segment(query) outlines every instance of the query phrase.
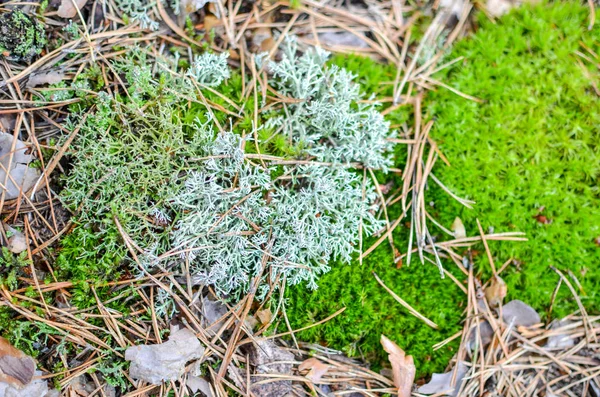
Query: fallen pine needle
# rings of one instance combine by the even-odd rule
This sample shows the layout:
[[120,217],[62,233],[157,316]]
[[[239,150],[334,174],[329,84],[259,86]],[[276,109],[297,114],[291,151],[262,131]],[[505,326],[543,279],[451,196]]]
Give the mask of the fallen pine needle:
[[397,295],[388,287],[382,281],[375,272],[372,272],[374,276],[377,281],[393,298],[410,312],[414,316],[418,318],[424,322],[429,326],[435,329],[438,329],[438,325],[421,314],[413,308],[406,302]]

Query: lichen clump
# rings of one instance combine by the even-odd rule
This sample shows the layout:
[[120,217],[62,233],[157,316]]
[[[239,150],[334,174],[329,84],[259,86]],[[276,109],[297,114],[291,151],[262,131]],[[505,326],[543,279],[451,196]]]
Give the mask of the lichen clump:
[[[139,271],[188,265],[193,283],[213,286],[222,296],[238,297],[254,288],[258,296],[265,296],[271,286],[284,282],[290,285],[303,283],[314,290],[318,277],[328,271],[330,260],[350,261],[358,246],[360,230],[370,236],[384,225],[375,218],[375,189],[353,168],[367,166],[385,169],[389,165],[392,131],[373,105],[356,104],[361,98],[359,87],[352,81],[352,75],[340,69],[325,67],[327,53],[309,48],[300,57],[294,40],[288,42],[283,61],[269,65],[274,74],[269,83],[297,101],[291,104],[284,102],[272,105],[273,110],[253,117],[253,102],[234,102],[240,91],[225,101],[206,85],[227,91],[221,83],[229,75],[224,56],[202,55],[187,72],[153,75],[146,59],[126,60],[114,67],[125,74],[130,91],[127,96],[112,96],[104,92],[98,97],[97,111],[85,121],[74,144],[75,162],[62,197],[69,207],[79,210],[79,228],[96,229],[99,255],[126,251],[119,235],[119,224],[139,249],[137,267]],[[242,120],[231,117],[230,106],[245,114]],[[239,77],[233,76],[228,84],[239,85]],[[207,100],[220,106],[206,107]]]
[[44,26],[33,17],[27,15],[20,10],[17,9],[0,15],[0,54],[10,59],[17,60],[28,60],[35,56],[40,54],[46,42]]

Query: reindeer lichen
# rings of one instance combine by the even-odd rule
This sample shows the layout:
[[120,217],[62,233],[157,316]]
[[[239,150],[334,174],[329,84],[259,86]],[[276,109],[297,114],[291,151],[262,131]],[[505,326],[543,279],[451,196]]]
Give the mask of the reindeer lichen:
[[[289,40],[283,61],[269,65],[273,73],[271,84],[298,101],[277,111],[258,115],[258,124],[235,124],[225,112],[205,106],[205,97],[217,99],[206,87],[218,87],[230,74],[224,55],[205,54],[195,60],[187,72],[152,74],[153,69],[143,57],[114,66],[123,73],[130,89],[127,95],[117,96],[103,93],[99,96],[96,111],[85,120],[74,143],[74,166],[62,196],[71,209],[78,210],[79,227],[93,229],[100,240],[98,252],[122,253],[127,259],[124,243],[113,237],[120,233],[119,224],[142,252],[138,252],[140,271],[177,267],[183,262],[189,263],[193,283],[213,286],[222,296],[238,297],[254,286],[259,288],[258,295],[263,297],[272,282],[286,282],[290,285],[303,284],[315,290],[319,276],[330,270],[329,262],[333,260],[349,263],[358,246],[360,230],[369,236],[383,226],[375,217],[375,190],[354,168],[364,166],[386,168],[390,163],[388,138],[394,135],[374,106],[357,103],[362,97],[350,74],[339,68],[329,68],[324,65],[327,56],[323,51],[307,50],[302,57],[295,57],[297,46]],[[243,148],[264,147],[264,142],[255,140],[254,136],[263,136],[265,131],[279,135],[295,148],[293,156],[283,157],[284,163],[263,161],[259,152],[250,157]],[[287,76],[300,76],[309,89],[302,92]],[[247,103],[236,105],[244,111],[254,108]],[[234,76],[231,84],[241,84]]]

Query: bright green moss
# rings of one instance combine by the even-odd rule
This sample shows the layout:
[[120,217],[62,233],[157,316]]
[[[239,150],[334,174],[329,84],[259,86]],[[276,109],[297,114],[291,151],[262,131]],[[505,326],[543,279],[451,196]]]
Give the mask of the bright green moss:
[[[456,214],[462,217],[469,234],[476,234],[476,217],[485,227],[494,226],[496,231],[524,231],[530,240],[526,243],[504,243],[491,245],[497,261],[513,256],[521,262],[520,269],[512,267],[504,275],[511,299],[518,298],[531,304],[538,310],[546,310],[559,277],[549,266],[575,274],[584,287],[583,302],[591,311],[600,307],[598,288],[600,281],[600,248],[593,242],[600,234],[600,199],[598,187],[600,168],[600,101],[577,61],[576,51],[587,53],[580,42],[597,53],[600,48],[600,29],[587,30],[589,10],[575,3],[557,3],[518,11],[495,24],[484,21],[478,34],[458,45],[453,56],[465,56],[465,61],[441,77],[455,88],[483,99],[483,104],[474,103],[442,90],[429,98],[429,112],[438,118],[432,134],[452,164],[438,171],[439,176],[450,188],[478,202],[474,210],[466,210],[441,195],[436,201],[443,221],[448,225]],[[556,302],[553,316],[563,316],[577,306],[564,287]],[[552,222],[546,225],[535,218],[541,207],[545,207],[543,214]]]
[[[432,134],[452,164],[451,168],[438,164],[435,175],[457,193],[477,201],[476,209],[468,210],[433,186],[427,201],[435,203],[432,213],[448,227],[457,215],[463,219],[469,235],[477,234],[476,218],[496,231],[524,231],[530,239],[528,243],[507,242],[490,244],[498,264],[513,256],[521,262],[520,269],[512,267],[503,274],[509,286],[509,299],[521,299],[543,312],[548,308],[558,277],[548,266],[553,265],[566,272],[572,271],[582,283],[586,294],[581,299],[592,310],[599,307],[600,249],[593,242],[600,234],[598,175],[600,168],[600,102],[576,61],[574,51],[581,50],[580,40],[598,53],[599,29],[587,32],[588,9],[575,3],[558,3],[519,10],[503,18],[496,24],[483,20],[476,35],[459,43],[448,59],[464,56],[465,60],[437,78],[462,91],[483,99],[483,105],[466,100],[444,89],[427,97],[425,104],[428,117],[437,119]],[[441,280],[435,265],[415,263],[396,270],[388,244],[382,244],[362,265],[332,266],[332,271],[321,278],[319,290],[311,294],[299,288],[288,292],[287,314],[294,328],[318,321],[343,306],[348,307],[343,314],[324,325],[298,334],[298,339],[322,343],[374,361],[375,366],[386,358],[379,344],[380,334],[385,334],[414,356],[419,375],[443,370],[457,344],[433,353],[431,346],[460,329],[465,295],[448,279]],[[356,57],[335,60],[360,76],[359,81],[382,96],[390,96],[393,70]],[[416,309],[440,325],[440,331],[434,331],[399,306],[374,280],[371,271],[376,271],[385,283]],[[552,316],[561,316],[576,307],[564,286]],[[484,279],[489,277],[489,268],[482,247],[477,247],[476,267]],[[396,246],[404,252],[407,242],[405,227],[395,235]],[[535,218],[541,205],[553,223],[543,225]],[[408,117],[405,111],[393,116],[401,121]],[[446,263],[445,267],[455,273],[455,265]]]

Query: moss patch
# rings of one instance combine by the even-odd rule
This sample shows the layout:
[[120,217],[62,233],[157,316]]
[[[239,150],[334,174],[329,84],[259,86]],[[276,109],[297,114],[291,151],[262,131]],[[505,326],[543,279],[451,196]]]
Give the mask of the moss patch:
[[[429,198],[436,208],[432,212],[448,227],[457,215],[464,221],[469,235],[477,235],[476,219],[480,219],[484,228],[494,227],[495,231],[524,231],[531,241],[524,243],[503,242],[490,244],[498,264],[513,256],[521,266],[511,266],[503,275],[509,287],[509,299],[522,299],[541,311],[547,310],[558,277],[548,266],[553,265],[578,277],[584,288],[583,302],[590,308],[599,307],[598,291],[600,248],[593,242],[600,234],[598,175],[600,169],[599,140],[600,103],[583,71],[576,61],[575,51],[585,52],[580,41],[598,53],[599,30],[587,31],[588,9],[576,3],[558,3],[517,10],[495,23],[481,19],[479,32],[457,45],[448,59],[464,56],[463,62],[436,77],[455,88],[485,100],[482,104],[466,100],[444,89],[426,97],[427,116],[437,118],[432,134],[452,164],[451,168],[439,165],[435,171],[437,177],[459,194],[477,201],[476,209],[468,211],[438,189],[432,188]],[[443,370],[457,344],[433,353],[431,346],[459,329],[464,295],[449,279],[441,280],[435,266],[415,263],[398,270],[394,267],[390,247],[382,244],[362,265],[332,266],[332,271],[321,279],[319,290],[311,294],[299,289],[289,291],[287,313],[294,327],[305,326],[326,316],[343,306],[348,307],[342,315],[322,326],[300,333],[297,338],[322,343],[379,362],[386,360],[378,338],[383,333],[397,342],[410,354],[414,355],[419,375]],[[365,87],[378,87],[388,96],[385,82],[393,81],[393,71],[367,62],[359,67],[353,57],[347,64]],[[415,308],[440,325],[440,331],[433,330],[407,313],[374,280],[371,271],[376,271],[384,282]],[[561,316],[576,307],[564,286],[551,316]],[[482,247],[474,247],[481,253],[476,261],[479,272],[489,273]],[[406,228],[395,235],[397,247],[406,248]],[[550,224],[537,215],[541,206]],[[454,265],[445,264],[453,272]]]
[[[594,241],[600,234],[600,198],[598,184],[600,170],[600,101],[578,62],[577,50],[590,56],[584,46],[597,53],[600,46],[600,29],[587,30],[589,9],[576,3],[557,3],[521,10],[495,24],[484,21],[478,34],[460,44],[453,55],[465,57],[465,61],[442,77],[457,89],[477,96],[486,102],[478,104],[441,90],[430,98],[430,113],[438,118],[432,133],[453,166],[438,170],[438,176],[457,192],[478,202],[474,210],[466,210],[440,195],[437,205],[447,209],[439,215],[446,224],[457,214],[462,218],[469,234],[476,233],[476,217],[485,227],[494,226],[496,231],[524,231],[530,240],[526,243],[509,243],[491,244],[497,260],[514,257],[521,263],[520,267],[510,267],[504,276],[509,288],[509,299],[520,298],[540,310],[548,309],[558,277],[550,266],[575,274],[583,286],[582,300],[589,309],[599,308],[600,248]],[[555,305],[553,316],[563,316],[577,306],[564,287]],[[598,82],[598,73],[592,76]]]
[[46,42],[44,26],[33,17],[27,15],[18,9],[0,15],[0,54],[11,59],[21,60],[22,59],[27,60],[36,55],[40,54]]

